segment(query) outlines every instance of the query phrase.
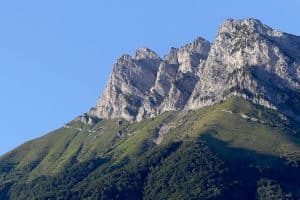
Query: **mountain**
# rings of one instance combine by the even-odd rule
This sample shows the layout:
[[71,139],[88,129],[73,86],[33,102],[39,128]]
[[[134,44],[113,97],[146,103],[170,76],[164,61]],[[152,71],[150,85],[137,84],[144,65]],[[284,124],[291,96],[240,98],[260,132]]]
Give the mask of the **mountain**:
[[196,199],[300,199],[300,81],[300,37],[274,30],[255,19],[228,20],[221,25],[214,44],[200,37],[194,41],[179,48],[172,48],[168,54],[162,58],[148,48],[139,48],[134,56],[124,55],[117,60],[107,85],[94,108],[58,129],[42,137],[28,142],[0,157],[0,199]]
[[134,57],[127,55],[122,56],[116,63],[109,82],[104,91],[95,109],[90,112],[90,116],[95,116],[99,118],[115,118],[120,117],[130,121],[140,121],[143,119],[156,116],[164,112],[183,109],[186,103],[189,99],[199,78],[198,72],[199,68],[198,66],[203,64],[207,57],[210,47],[210,42],[198,37],[195,41],[180,48],[172,48],[169,54],[162,59],[154,52],[147,48],[138,49]]
[[299,111],[300,71],[300,37],[291,35],[274,30],[262,24],[259,20],[248,19],[246,20],[227,20],[221,27],[218,33],[215,43],[212,47],[206,62],[201,73],[201,78],[197,84],[189,103],[186,107],[194,109],[220,101],[232,95],[240,95],[251,100],[251,101],[274,109],[278,109],[293,117],[298,117]]
[[204,39],[200,38],[178,49],[173,48],[169,54],[162,59],[149,49],[141,49],[137,51],[135,57],[123,56],[117,61],[109,82],[96,107],[90,115],[102,118],[110,118],[121,117],[130,121],[135,120],[139,121],[146,118],[154,117],[167,111],[175,111],[184,109],[193,110],[225,100],[231,96],[242,96],[258,104],[274,109],[278,109],[288,115],[299,119],[300,79],[300,37],[280,32],[262,24],[259,20],[254,19],[236,20],[229,19],[219,29],[216,40],[212,45]]

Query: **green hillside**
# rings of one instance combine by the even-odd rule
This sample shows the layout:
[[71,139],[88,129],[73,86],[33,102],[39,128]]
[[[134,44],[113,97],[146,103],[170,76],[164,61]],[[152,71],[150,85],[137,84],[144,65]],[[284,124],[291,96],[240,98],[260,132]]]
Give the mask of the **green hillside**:
[[35,140],[28,142],[0,158],[0,199],[177,199],[300,199],[300,129],[296,122],[275,111],[251,103],[239,97],[233,97],[224,102],[195,111],[169,112],[155,118],[138,122],[130,123],[121,119],[108,120],[104,119],[92,126],[78,121],[72,121],[64,127]]

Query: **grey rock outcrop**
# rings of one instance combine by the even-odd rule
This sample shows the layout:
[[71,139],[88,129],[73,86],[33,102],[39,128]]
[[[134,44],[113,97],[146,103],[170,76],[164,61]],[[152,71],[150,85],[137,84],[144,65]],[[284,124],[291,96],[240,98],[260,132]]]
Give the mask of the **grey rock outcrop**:
[[195,86],[199,79],[198,72],[199,69],[206,59],[208,55],[210,48],[210,43],[202,38],[197,38],[195,41],[180,48],[172,48],[170,53],[165,56],[164,60],[160,66],[157,75],[156,81],[154,85],[151,89],[151,99],[156,106],[156,114],[158,114],[166,111],[177,110],[183,109],[191,95],[193,91]]
[[145,48],[140,48],[142,49],[137,50],[136,55],[132,57],[128,55],[124,55],[117,61],[115,65],[108,84],[105,89],[96,107],[90,111],[90,115],[105,118],[123,118],[129,120],[129,121],[136,120],[136,116],[140,114],[140,108],[145,106],[144,103],[144,99],[147,98],[148,94],[156,79],[156,74],[158,70],[161,60],[157,54],[149,49]]
[[124,55],[116,62],[108,84],[95,107],[87,115],[102,118],[123,118],[130,121],[136,121],[155,116],[166,111],[186,109],[197,109],[223,100],[233,95],[238,95],[251,100],[256,103],[275,109],[279,109],[291,116],[296,117],[300,109],[300,37],[281,32],[262,24],[259,20],[253,19],[235,20],[229,19],[219,29],[215,42],[211,45],[207,40],[200,38],[191,43],[179,48],[174,48],[162,59],[154,52],[147,48],[138,49],[135,56]]
[[91,110],[89,115],[104,118],[123,118],[130,121],[141,120],[145,118],[153,117],[161,113],[166,111],[183,109],[186,103],[190,97],[195,86],[199,78],[197,74],[199,65],[203,63],[207,57],[210,47],[210,42],[198,37],[195,41],[180,48],[172,48],[169,54],[162,59],[154,52],[146,48],[142,48],[137,51],[134,57],[127,55],[122,56],[115,65],[108,84],[105,89],[98,102],[96,107]]
[[[236,20],[229,19],[220,28],[216,40],[212,46],[205,64],[200,73],[201,78],[197,84],[191,97],[186,106],[189,109],[194,109],[215,103],[225,99],[229,96],[234,95],[239,95],[252,100],[253,102],[275,109],[279,109],[293,115],[292,111],[297,111],[299,104],[300,78],[298,73],[300,61],[300,37],[295,36],[280,32],[262,24],[260,21],[254,19]],[[293,110],[286,110],[291,108]]]

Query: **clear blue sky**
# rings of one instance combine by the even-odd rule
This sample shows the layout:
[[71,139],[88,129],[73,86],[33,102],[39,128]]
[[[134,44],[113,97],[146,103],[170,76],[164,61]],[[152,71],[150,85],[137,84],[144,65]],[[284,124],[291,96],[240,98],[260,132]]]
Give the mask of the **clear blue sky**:
[[300,35],[300,1],[294,0],[265,0],[249,0],[245,1],[237,0],[211,0],[207,1],[193,0],[92,0],[85,1],[73,0],[53,0],[49,1],[33,0],[9,0],[0,2],[0,89],[1,93],[0,104],[0,123],[1,127],[0,140],[0,154],[6,152],[30,139],[35,138],[61,126],[94,105],[108,78],[115,60],[124,53],[132,53],[139,47],[146,46],[163,55],[173,46],[179,46],[192,40],[197,36],[201,36],[213,41],[219,26],[226,18],[240,18],[253,17],[261,20],[268,25],[293,34]]

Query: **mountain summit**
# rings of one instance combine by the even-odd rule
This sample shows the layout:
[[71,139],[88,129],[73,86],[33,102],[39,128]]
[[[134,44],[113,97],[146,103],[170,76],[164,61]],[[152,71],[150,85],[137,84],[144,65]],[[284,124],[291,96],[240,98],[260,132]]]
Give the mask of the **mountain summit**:
[[195,41],[180,48],[172,48],[169,54],[167,54],[163,60],[154,52],[147,48],[142,48],[137,51],[135,57],[127,56],[122,56],[115,65],[108,84],[105,89],[95,109],[92,110],[90,114],[100,118],[123,118],[130,121],[139,121],[143,119],[155,116],[166,111],[183,109],[191,95],[199,78],[198,72],[200,67],[204,62],[208,55],[210,47],[210,43],[202,38],[197,38]]
[[[253,19],[236,20],[228,19],[219,29],[216,39],[213,44],[202,38],[198,38],[193,42],[178,48],[174,48],[162,59],[154,52],[146,47],[138,50],[133,58],[129,56],[122,56],[115,65],[110,79],[95,108],[90,112],[91,116],[102,118],[123,118],[130,121],[137,121],[156,116],[166,111],[189,110],[193,110],[225,100],[231,96],[241,96],[255,103],[279,110],[293,117],[298,118],[297,114],[299,110],[300,100],[300,37],[277,31],[263,24],[259,20]],[[292,109],[286,105],[292,105]]]

